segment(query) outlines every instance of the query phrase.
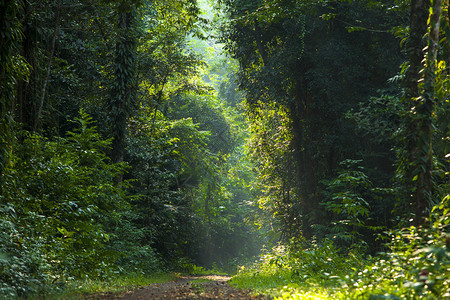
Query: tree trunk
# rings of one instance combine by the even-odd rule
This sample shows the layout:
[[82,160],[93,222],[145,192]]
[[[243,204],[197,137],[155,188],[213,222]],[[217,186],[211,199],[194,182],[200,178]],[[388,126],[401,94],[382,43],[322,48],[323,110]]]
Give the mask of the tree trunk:
[[45,98],[50,77],[51,68],[56,47],[56,43],[59,33],[60,14],[61,6],[61,1],[59,0],[57,6],[55,16],[55,26],[53,35],[52,42],[47,64],[45,77],[42,88],[40,98],[37,109],[34,122],[33,131],[37,131],[41,127],[40,123],[40,119],[44,105]]
[[[121,6],[119,17],[118,28],[119,32],[116,47],[115,72],[115,81],[112,91],[110,108],[111,124],[113,140],[112,145],[111,160],[116,163],[124,161],[125,145],[125,141],[127,126],[127,120],[131,114],[134,100],[135,90],[135,54],[135,41],[131,29],[133,16],[131,10],[131,6],[125,9]],[[116,179],[120,182],[122,178]]]
[[[419,80],[421,77],[420,71],[423,65],[422,61],[424,57],[424,49],[426,45],[425,35],[427,30],[427,24],[429,4],[429,0],[411,0],[410,23],[410,31],[406,46],[406,49],[408,53],[410,66],[406,74],[406,100],[408,108],[413,112],[416,102],[420,95],[419,90]],[[414,192],[416,188],[416,183],[413,179],[417,174],[417,162],[419,158],[418,137],[417,132],[419,131],[417,119],[414,113],[410,113],[409,116],[405,141],[406,143],[407,158],[406,175],[405,173],[407,191],[410,202],[414,203],[416,200],[414,196]]]
[[301,210],[302,234],[306,239],[310,239],[313,235],[312,230],[312,226],[315,222],[315,209],[318,208],[317,198],[315,194],[317,186],[316,171],[315,162],[312,156],[313,149],[311,147],[311,136],[315,136],[313,132],[306,132],[312,129],[309,127],[312,114],[311,106],[312,98],[308,93],[308,83],[302,80],[297,85],[294,106],[290,108],[293,122],[294,144],[297,172],[298,179],[301,198]]
[[24,26],[23,38],[21,48],[21,54],[31,67],[30,73],[28,80],[20,79],[17,85],[17,91],[15,107],[15,115],[16,121],[22,125],[24,130],[32,131],[34,127],[34,117],[36,109],[36,65],[34,56],[35,46],[35,30],[34,26],[30,20],[31,11],[32,9],[28,1],[24,1],[24,9],[23,28]]
[[407,91],[409,100],[411,101],[419,96],[419,91],[418,82],[421,76],[420,72],[423,66],[422,62],[424,57],[424,49],[426,45],[426,41],[424,37],[427,31],[427,23],[429,8],[429,0],[411,0],[410,25],[410,33],[406,45],[406,49],[408,53],[410,65],[408,70],[406,79],[407,81]]
[[423,89],[419,98],[417,98],[414,109],[417,117],[416,121],[418,124],[418,130],[417,148],[415,153],[417,153],[415,183],[415,188],[413,191],[413,197],[415,205],[416,221],[416,225],[423,224],[427,215],[427,210],[431,201],[432,191],[432,148],[433,126],[433,114],[436,102],[434,92],[436,64],[437,50],[439,42],[439,28],[442,0],[434,0],[432,6],[432,11],[430,17],[428,44],[426,51],[425,64],[423,71]]
[[16,81],[21,74],[14,72],[14,67],[13,58],[17,51],[18,44],[20,43],[20,35],[19,31],[20,25],[18,20],[19,4],[12,0],[4,0],[0,2],[0,194],[3,194],[2,185],[4,170],[9,163],[9,156],[12,149],[12,138],[13,134],[11,124],[13,112],[14,92]]

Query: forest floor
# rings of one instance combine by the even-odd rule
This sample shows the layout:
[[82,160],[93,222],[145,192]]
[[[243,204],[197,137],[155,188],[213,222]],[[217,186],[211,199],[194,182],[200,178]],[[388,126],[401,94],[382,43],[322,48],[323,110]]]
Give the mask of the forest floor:
[[164,283],[153,284],[149,286],[120,293],[99,293],[86,295],[83,299],[105,299],[138,300],[149,299],[155,300],[164,299],[230,299],[244,300],[253,299],[271,299],[266,296],[252,294],[252,292],[231,287],[227,281],[231,278],[227,276],[209,275],[203,276],[180,276],[178,280]]

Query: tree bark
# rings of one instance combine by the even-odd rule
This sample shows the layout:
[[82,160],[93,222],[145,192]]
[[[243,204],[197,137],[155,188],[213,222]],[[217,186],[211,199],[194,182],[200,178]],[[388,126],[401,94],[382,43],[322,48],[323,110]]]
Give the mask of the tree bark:
[[48,85],[50,77],[51,68],[53,61],[54,54],[56,47],[56,43],[59,33],[60,14],[61,6],[61,1],[59,0],[57,4],[56,12],[55,17],[55,25],[54,32],[52,40],[51,48],[48,60],[45,77],[42,88],[39,105],[38,104],[37,110],[34,121],[33,129],[36,133],[40,126],[40,119],[42,112]]
[[35,87],[36,83],[35,78],[35,65],[34,52],[35,44],[33,40],[33,25],[30,20],[30,13],[31,9],[28,1],[25,1],[23,7],[24,12],[23,23],[24,30],[23,35],[23,39],[21,45],[21,54],[30,66],[31,70],[28,80],[20,79],[17,85],[17,91],[15,107],[15,117],[17,122],[22,124],[24,130],[33,131],[34,112],[36,108],[35,101]]
[[[125,141],[127,126],[127,121],[132,109],[135,87],[134,83],[135,67],[134,52],[135,43],[133,39],[131,31],[132,13],[128,11],[122,11],[119,15],[118,29],[119,33],[118,40],[116,44],[115,80],[111,98],[110,112],[112,124],[112,133],[113,137],[111,157],[112,161],[116,163],[124,161],[125,145]],[[120,177],[118,181],[123,180]]]
[[409,37],[406,44],[406,48],[410,64],[406,74],[406,104],[410,111],[406,132],[405,144],[407,153],[407,163],[405,177],[408,201],[412,203],[416,202],[414,194],[416,187],[416,183],[413,179],[417,174],[417,162],[419,158],[418,139],[417,131],[419,131],[417,119],[414,112],[416,102],[420,95],[419,88],[419,81],[421,77],[420,71],[423,67],[424,49],[426,45],[426,40],[424,37],[427,31],[427,24],[429,4],[429,0],[411,0],[410,23],[410,30]]
[[10,0],[0,1],[0,194],[3,194],[2,185],[4,170],[10,161],[9,157],[12,149],[12,141],[13,134],[11,126],[12,121],[14,98],[14,92],[16,81],[21,74],[16,74],[12,71],[14,67],[13,63],[13,58],[17,51],[17,47],[20,42],[20,33],[19,35],[20,25],[18,19],[18,4]]
[[311,108],[312,98],[308,91],[308,83],[304,80],[300,80],[296,83],[295,104],[290,108],[293,122],[294,137],[293,141],[294,145],[297,173],[301,198],[301,211],[302,233],[305,238],[309,239],[313,236],[312,225],[316,222],[315,217],[315,209],[319,209],[317,198],[315,194],[317,186],[316,167],[316,163],[312,156],[313,150],[311,144],[311,138],[314,134],[309,127],[313,112]]
[[428,43],[426,51],[425,64],[423,71],[423,86],[420,97],[417,98],[414,109],[417,117],[418,129],[417,150],[416,148],[417,158],[415,163],[416,167],[415,188],[413,191],[413,197],[415,205],[416,225],[423,224],[428,213],[427,209],[432,199],[432,156],[433,117],[436,101],[434,91],[437,52],[439,41],[439,28],[442,0],[433,0],[432,9],[430,16],[428,39]]

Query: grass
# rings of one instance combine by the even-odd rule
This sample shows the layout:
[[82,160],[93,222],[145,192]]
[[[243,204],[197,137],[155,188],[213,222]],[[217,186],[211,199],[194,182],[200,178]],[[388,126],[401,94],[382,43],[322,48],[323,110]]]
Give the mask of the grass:
[[291,272],[281,272],[271,273],[260,272],[256,273],[245,272],[235,276],[230,281],[230,283],[233,287],[246,289],[250,289],[259,294],[269,295],[275,299],[330,299],[330,295],[334,294],[332,285],[327,288],[327,285],[319,285],[315,282],[309,280],[301,281],[293,279]]
[[[91,295],[112,294],[118,294],[133,290],[156,283],[162,283],[177,280],[180,275],[228,275],[222,271],[215,268],[208,270],[193,264],[187,264],[183,273],[163,273],[148,275],[134,274],[95,279],[91,278],[83,280],[75,280],[65,282],[59,291],[50,295],[46,295],[46,299],[79,299],[85,296]],[[195,286],[193,286],[201,290],[201,283],[212,281],[204,278],[200,278],[192,281]]]
[[50,296],[51,299],[80,299],[81,295],[96,294],[104,294],[108,293],[117,294],[131,290],[137,289],[137,288],[150,285],[156,283],[162,283],[172,281],[177,279],[177,274],[173,273],[160,273],[162,274],[144,275],[130,275],[114,277],[106,279],[94,279],[78,280],[67,283],[66,289],[61,293]]
[[[448,261],[431,261],[431,254],[425,257],[432,262],[417,269],[408,264],[404,265],[394,261],[377,258],[368,262],[358,270],[353,270],[349,268],[347,272],[341,270],[337,275],[330,275],[320,270],[313,274],[299,273],[281,268],[271,268],[267,265],[262,264],[255,268],[242,271],[230,280],[230,284],[236,288],[250,289],[259,294],[270,295],[274,300],[299,299],[367,299],[371,300],[380,299],[390,299],[394,300],[409,299],[430,299],[437,300],[443,299],[450,300],[450,283],[449,276],[450,266]],[[428,277],[421,280],[418,274],[421,269],[430,270]],[[419,260],[414,256],[413,259]]]

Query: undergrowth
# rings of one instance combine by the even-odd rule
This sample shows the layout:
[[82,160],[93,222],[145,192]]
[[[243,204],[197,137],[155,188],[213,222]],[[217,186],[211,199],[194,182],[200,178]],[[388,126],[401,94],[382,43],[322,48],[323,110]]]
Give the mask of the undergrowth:
[[177,275],[174,273],[162,273],[150,275],[136,274],[123,276],[111,277],[107,279],[94,279],[76,280],[69,282],[63,293],[55,294],[49,298],[60,299],[79,299],[81,295],[91,294],[118,293],[134,290],[140,287],[147,286],[156,283],[162,283],[172,281],[177,279]]
[[181,273],[191,275],[228,275],[228,272],[225,271],[214,264],[211,268],[207,268],[200,266],[197,265],[193,263],[188,259],[181,259],[179,260],[177,268]]
[[230,281],[233,286],[241,288],[252,289],[259,293],[271,295],[275,299],[438,299],[450,299],[450,237],[449,233],[450,217],[450,196],[446,196],[440,204],[434,207],[427,225],[418,228],[414,226],[391,232],[391,240],[387,246],[389,250],[374,257],[362,255],[360,249],[352,248],[344,250],[337,248],[329,239],[318,243],[307,244],[302,241],[293,241],[287,245],[279,245],[262,255],[259,262],[250,268],[241,267],[240,272]]

